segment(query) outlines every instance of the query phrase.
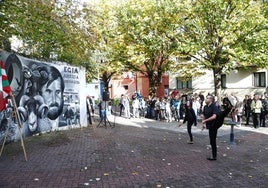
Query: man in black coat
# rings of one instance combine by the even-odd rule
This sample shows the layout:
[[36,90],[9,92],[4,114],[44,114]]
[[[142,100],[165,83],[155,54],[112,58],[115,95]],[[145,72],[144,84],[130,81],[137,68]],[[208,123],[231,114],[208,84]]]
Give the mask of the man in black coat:
[[203,128],[205,128],[209,129],[209,135],[210,143],[212,150],[212,157],[206,158],[211,161],[217,160],[217,147],[216,143],[217,133],[218,129],[223,125],[224,119],[226,117],[233,107],[232,101],[229,100],[229,98],[224,102],[225,107],[223,111],[219,111],[219,110],[214,103],[214,98],[212,95],[208,95],[206,98],[206,104],[204,107],[204,117],[202,121],[203,124]]

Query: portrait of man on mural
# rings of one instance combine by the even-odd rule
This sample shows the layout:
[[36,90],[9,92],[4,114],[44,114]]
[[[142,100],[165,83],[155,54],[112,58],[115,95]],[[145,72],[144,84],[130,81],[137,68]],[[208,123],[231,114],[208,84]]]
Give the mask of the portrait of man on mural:
[[60,114],[62,113],[64,100],[63,101],[64,82],[62,77],[60,73],[55,67],[49,66],[43,66],[40,71],[42,79],[41,78],[40,85],[40,94],[44,99],[46,105],[48,105],[48,112],[47,117],[52,120],[54,120],[59,117]]

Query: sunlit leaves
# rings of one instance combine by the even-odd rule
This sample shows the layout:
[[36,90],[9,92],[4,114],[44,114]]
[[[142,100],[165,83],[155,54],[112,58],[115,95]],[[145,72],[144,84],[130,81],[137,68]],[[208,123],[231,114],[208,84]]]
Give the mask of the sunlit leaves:
[[175,54],[179,43],[175,40],[182,20],[180,15],[180,11],[177,6],[177,1],[161,1],[161,3],[157,3],[153,0],[146,0],[142,1],[134,0],[127,1],[118,8],[116,14],[117,30],[120,34],[118,41],[122,41],[117,45],[118,49],[121,49],[120,54],[120,58],[123,62],[125,68],[144,73],[149,78],[151,91],[154,92],[160,83],[162,74],[166,71],[168,71],[171,64],[169,60],[170,56]]
[[[253,64],[259,68],[268,66],[267,51],[267,19],[263,13],[263,5],[260,1],[244,0],[215,0],[199,1],[181,0],[181,8],[184,12],[185,22],[179,39],[181,46],[177,49],[183,54],[187,54],[196,60],[207,69],[213,70],[216,75],[221,75],[225,70],[227,72],[237,68],[246,67]],[[234,61],[237,66],[234,66]]]
[[[13,36],[15,36],[22,41],[22,45],[17,49],[15,49],[17,53],[31,57],[50,61],[55,60],[63,61],[77,65],[86,61],[88,61],[88,52],[90,48],[90,40],[92,40],[90,36],[90,28],[88,24],[81,25],[83,13],[85,8],[78,10],[79,6],[75,1],[69,0],[70,1],[34,0],[16,0],[12,1],[2,1],[1,12],[4,12],[4,18],[8,21],[7,28],[8,26],[7,32],[4,33],[3,38],[8,39]],[[52,58],[51,54],[55,54]]]

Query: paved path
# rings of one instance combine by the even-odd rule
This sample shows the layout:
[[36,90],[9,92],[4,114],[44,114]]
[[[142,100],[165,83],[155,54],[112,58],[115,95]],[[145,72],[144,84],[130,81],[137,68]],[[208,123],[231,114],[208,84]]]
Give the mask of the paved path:
[[186,144],[188,137],[185,126],[179,128],[176,122],[169,123],[143,119],[128,119],[110,116],[109,122],[116,127],[102,127],[96,128],[97,120],[94,127],[87,127],[65,131],[54,132],[46,135],[32,137],[25,139],[25,143],[28,156],[28,162],[24,161],[23,153],[19,142],[6,145],[3,154],[0,158],[0,187],[93,187],[106,187],[133,188],[162,187],[166,188],[177,187],[268,187],[268,128],[261,128],[257,130],[247,127],[235,128],[235,137],[236,145],[230,147],[229,142],[230,126],[224,126],[219,130],[218,143],[218,161],[207,161],[206,157],[210,156],[211,152],[209,145],[208,134],[207,130],[201,131],[200,126],[193,127],[194,141],[193,145]]

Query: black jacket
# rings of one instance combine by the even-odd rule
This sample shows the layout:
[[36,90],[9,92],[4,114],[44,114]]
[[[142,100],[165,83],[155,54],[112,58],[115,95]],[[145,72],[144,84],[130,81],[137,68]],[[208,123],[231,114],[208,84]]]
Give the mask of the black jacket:
[[186,110],[184,119],[183,123],[185,123],[187,120],[189,124],[193,124],[193,122],[196,127],[197,123],[197,118],[193,109],[191,108],[186,107]]

